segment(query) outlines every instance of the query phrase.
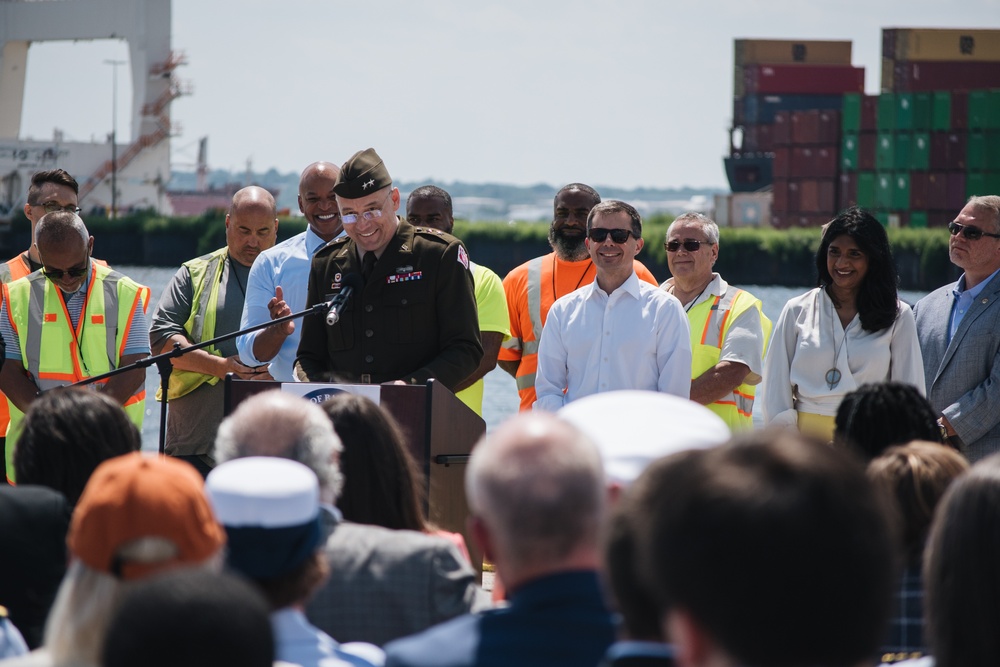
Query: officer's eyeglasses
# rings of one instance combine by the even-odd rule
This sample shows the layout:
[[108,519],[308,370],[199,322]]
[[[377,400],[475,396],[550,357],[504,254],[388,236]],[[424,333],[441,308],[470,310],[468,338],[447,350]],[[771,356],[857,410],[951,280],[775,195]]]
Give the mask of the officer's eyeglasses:
[[664,245],[666,252],[677,252],[682,247],[688,252],[695,252],[699,250],[701,244],[706,242],[688,239],[683,241],[674,240],[665,243]]
[[78,278],[84,276],[88,271],[88,267],[84,266],[65,270],[53,269],[46,267],[42,267],[42,273],[48,278],[54,280],[58,280],[65,276],[72,279]]
[[386,203],[392,194],[391,188],[385,199],[379,207],[375,209],[362,212],[358,214],[341,214],[341,220],[343,224],[353,224],[359,221],[360,217],[366,220],[374,220],[382,217],[383,213],[382,209],[385,207]]
[[977,227],[973,226],[965,225],[955,222],[951,222],[948,226],[948,230],[953,237],[960,234],[966,239],[972,241],[978,240],[984,236],[995,238],[1000,238],[1000,234],[988,233]]
[[34,204],[32,205],[42,207],[46,213],[51,213],[59,211],[63,211],[78,214],[82,211],[77,205],[62,205],[54,201],[50,201],[43,204]]
[[627,229],[592,228],[588,233],[588,238],[597,243],[603,243],[609,235],[614,243],[618,244],[622,244],[626,242],[632,234],[631,230]]

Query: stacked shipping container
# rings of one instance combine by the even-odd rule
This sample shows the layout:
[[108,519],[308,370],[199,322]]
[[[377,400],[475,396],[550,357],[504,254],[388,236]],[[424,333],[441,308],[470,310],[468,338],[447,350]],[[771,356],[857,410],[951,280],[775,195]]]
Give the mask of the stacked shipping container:
[[884,29],[883,34],[883,93],[877,96],[849,95],[844,97],[838,207],[842,208],[854,203],[873,210],[885,224],[917,227],[946,225],[971,194],[1000,194],[1000,90],[987,90],[993,86],[1000,88],[1000,30]]

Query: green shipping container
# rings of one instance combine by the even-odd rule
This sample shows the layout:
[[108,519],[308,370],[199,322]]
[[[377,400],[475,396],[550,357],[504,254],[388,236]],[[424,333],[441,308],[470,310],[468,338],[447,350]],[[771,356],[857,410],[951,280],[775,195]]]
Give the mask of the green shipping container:
[[[991,170],[1000,170],[1000,130],[994,130],[985,132],[986,148],[986,169]],[[992,194],[1000,194],[1000,187],[992,190]]]
[[857,176],[857,190],[856,197],[857,205],[863,208],[871,209],[875,207],[876,199],[876,174],[873,172],[860,172]]
[[905,211],[909,209],[910,197],[910,176],[909,172],[900,171],[893,174],[893,181],[890,205],[890,208],[895,211]]
[[931,93],[931,129],[937,131],[947,131],[951,129],[951,92],[943,91]]
[[908,169],[911,163],[912,145],[913,137],[910,133],[897,132],[894,137],[894,149],[893,168],[898,169]]
[[860,130],[860,125],[861,105],[862,95],[858,93],[850,93],[843,96],[843,100],[841,113],[842,127],[842,132],[845,134],[849,132],[856,132]]
[[913,129],[917,131],[926,131],[931,129],[931,93],[915,93],[913,96]]
[[873,216],[885,227],[889,227],[890,214],[886,212],[878,211]]
[[875,208],[878,210],[888,210],[892,207],[895,182],[894,174],[887,172],[880,172],[876,174],[875,185]]
[[858,144],[859,140],[857,134],[851,133],[845,133],[842,138],[841,155],[841,167],[843,171],[850,172],[855,171],[858,167]]
[[908,131],[913,129],[913,93],[895,93],[895,115],[894,128],[898,131]]
[[896,116],[896,95],[893,93],[881,93],[878,98],[876,127],[880,131],[890,131],[894,129]]
[[926,132],[917,132],[912,135],[912,141],[909,164],[910,169],[916,171],[925,171],[929,169],[930,143],[930,135]]
[[1000,129],[1000,90],[978,90],[969,92],[968,101],[968,126],[970,130]]
[[896,168],[895,157],[895,138],[892,132],[886,131],[877,133],[876,142],[876,169],[881,170],[892,170]]
[[986,147],[987,143],[985,133],[981,131],[970,131],[967,136],[966,159],[966,167],[969,172],[975,172],[982,171],[987,169],[987,160]]
[[977,172],[966,174],[966,198],[974,196],[987,194],[986,186],[987,176],[985,172]]
[[911,211],[909,217],[909,227],[914,228],[926,228],[928,225],[927,211]]

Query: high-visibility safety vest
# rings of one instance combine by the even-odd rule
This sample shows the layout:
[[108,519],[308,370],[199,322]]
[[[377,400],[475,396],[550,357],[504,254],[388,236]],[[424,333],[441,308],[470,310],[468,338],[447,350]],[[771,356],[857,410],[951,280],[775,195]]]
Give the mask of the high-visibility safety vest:
[[[209,254],[188,261],[183,264],[190,273],[193,290],[191,311],[184,325],[189,339],[196,343],[215,338],[217,307],[222,274],[227,264],[228,247],[223,247]],[[168,401],[174,400],[189,393],[203,384],[215,385],[220,381],[219,377],[192,371],[181,370],[174,368],[169,378]],[[211,354],[223,356],[213,345],[203,349]],[[162,401],[162,390],[158,388],[156,394],[157,401]]]
[[[726,291],[725,297],[713,296],[688,310],[692,352],[692,379],[697,378],[719,363],[723,343],[733,322],[749,308],[757,308],[760,312],[761,324],[764,335],[761,352],[762,359],[771,333],[772,324],[762,311],[761,301],[748,292],[730,287]],[[706,406],[724,420],[733,432],[752,430],[752,410],[755,397],[755,386],[744,383],[735,388],[732,394]]]
[[[32,273],[30,264],[25,257],[26,253],[22,253],[7,262],[0,264],[0,283],[7,284],[24,277]],[[6,433],[10,420],[10,414],[6,397],[0,391],[0,434]],[[95,263],[107,266],[105,261],[97,259],[91,259]],[[9,452],[14,448],[10,447],[6,450]]]
[[[44,391],[107,372],[118,367],[136,307],[146,309],[149,299],[149,289],[93,261],[85,302],[75,331],[72,325],[61,290],[39,271],[4,286],[3,292],[11,324],[18,335],[23,365],[38,388]],[[124,405],[124,410],[141,430],[145,407],[145,388],[142,384]],[[11,420],[7,430],[7,450],[9,458],[20,429],[24,414],[8,399]]]
[[[593,281],[597,275],[592,261],[568,262],[558,260],[553,252],[533,259],[511,271],[504,282],[511,322],[511,338],[502,344],[499,360],[519,362],[515,380],[520,399],[520,411],[530,410],[536,399],[535,378],[537,367],[537,352],[543,326],[549,310],[555,300]],[[657,286],[655,278],[644,265],[634,259],[633,266],[639,279]],[[520,328],[520,338],[513,336]],[[521,301],[520,294],[525,294],[525,302]],[[520,327],[515,326],[515,320],[519,320]]]

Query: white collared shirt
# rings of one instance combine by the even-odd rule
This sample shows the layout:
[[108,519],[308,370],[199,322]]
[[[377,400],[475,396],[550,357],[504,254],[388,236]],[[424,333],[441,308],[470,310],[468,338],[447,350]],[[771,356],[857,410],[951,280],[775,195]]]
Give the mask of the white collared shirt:
[[539,344],[538,363],[535,385],[538,398],[534,408],[555,411],[567,403],[591,394],[615,390],[636,389],[664,392],[685,398],[689,398],[692,355],[688,321],[682,306],[676,298],[655,286],[640,281],[634,271],[621,286],[608,295],[594,282],[558,299],[549,311]]

